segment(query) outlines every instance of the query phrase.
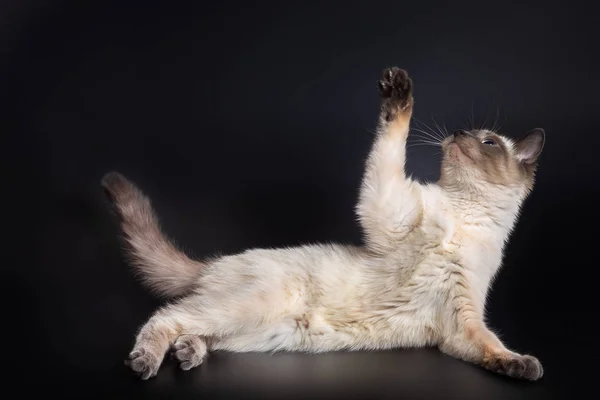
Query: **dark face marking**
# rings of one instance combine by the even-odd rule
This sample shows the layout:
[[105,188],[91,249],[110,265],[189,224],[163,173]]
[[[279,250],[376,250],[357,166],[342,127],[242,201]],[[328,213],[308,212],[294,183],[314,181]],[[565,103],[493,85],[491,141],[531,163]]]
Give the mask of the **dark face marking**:
[[514,148],[509,148],[506,141],[496,133],[484,130],[466,131],[462,130],[456,132],[443,143],[444,155],[442,166],[442,174],[446,180],[468,179],[485,182],[497,185],[512,186],[524,184],[528,187],[532,186],[536,162],[543,145],[543,132],[533,131],[515,143]]

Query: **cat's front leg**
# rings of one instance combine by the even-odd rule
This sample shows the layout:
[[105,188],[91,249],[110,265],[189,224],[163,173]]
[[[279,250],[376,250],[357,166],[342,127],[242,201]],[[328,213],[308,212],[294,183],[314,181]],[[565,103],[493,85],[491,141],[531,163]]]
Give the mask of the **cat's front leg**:
[[522,355],[508,350],[496,335],[487,328],[482,320],[476,323],[471,322],[463,327],[461,331],[453,335],[449,335],[439,346],[441,351],[453,356],[479,365],[493,372],[516,378],[534,381],[540,379],[543,375],[543,367],[537,358],[529,355]]
[[406,144],[413,107],[413,86],[412,81],[405,70],[395,67],[384,70],[382,78],[379,82],[379,90],[381,98],[381,110],[377,135],[368,159],[362,183],[357,211],[358,216],[366,235],[367,244],[371,249],[381,253],[386,253],[394,250],[398,242],[404,239],[420,221],[422,210],[419,184],[406,177],[405,170]]

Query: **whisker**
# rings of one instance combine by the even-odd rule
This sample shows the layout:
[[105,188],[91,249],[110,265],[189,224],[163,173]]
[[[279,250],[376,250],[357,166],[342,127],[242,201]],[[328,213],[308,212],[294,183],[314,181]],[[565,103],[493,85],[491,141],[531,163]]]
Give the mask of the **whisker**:
[[412,135],[409,136],[409,141],[412,137],[416,138],[430,141],[438,143],[441,142],[436,138],[434,138],[430,136],[426,135],[421,135],[419,131],[415,132],[413,132]]
[[442,137],[444,138],[445,136],[441,129],[441,128],[438,124],[433,115],[431,115],[432,118],[435,125],[435,126]]
[[427,137],[436,141],[441,141],[441,138],[438,137],[430,133],[417,128],[411,128],[414,130],[421,133],[425,134]]
[[[438,136],[440,135],[436,133],[434,129],[422,121],[419,120],[413,117],[414,121],[420,124],[422,129],[426,129],[428,130],[430,134],[431,134],[435,137],[441,141],[445,138]],[[423,132],[422,130],[420,131]]]
[[435,147],[440,147],[439,145],[434,143],[418,142],[415,142],[407,144],[407,146],[418,145],[427,145]]
[[499,106],[500,105],[496,104],[496,114],[495,118],[494,123],[491,130],[494,132],[496,132],[499,127],[497,127],[499,116]]
[[410,142],[412,143],[407,143],[407,145],[415,145],[417,144],[430,145],[438,147],[441,146],[437,143],[429,142]]
[[432,128],[427,127],[428,129],[427,131],[424,126],[422,127],[416,128],[412,128],[419,132],[423,133],[435,139],[436,140],[442,141],[442,138],[431,129]]
[[486,114],[486,117],[483,123],[479,129],[482,130],[486,129],[485,128],[486,123],[487,125],[488,118]]
[[443,122],[443,127],[445,135],[444,138],[449,136],[449,133],[447,128],[445,124],[445,122]]
[[408,144],[407,143],[406,148],[409,148],[417,146],[428,146],[439,147],[439,145],[430,143],[411,143],[413,144]]

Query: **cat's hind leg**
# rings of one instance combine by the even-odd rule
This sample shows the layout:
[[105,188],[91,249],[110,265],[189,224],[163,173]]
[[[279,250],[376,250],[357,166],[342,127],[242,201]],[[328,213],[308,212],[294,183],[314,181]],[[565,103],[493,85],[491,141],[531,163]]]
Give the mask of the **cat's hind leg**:
[[207,354],[207,344],[205,339],[201,336],[190,334],[183,334],[176,339],[173,345],[173,356],[180,364],[181,369],[188,370],[201,364]]
[[136,338],[135,344],[126,361],[127,365],[143,379],[148,379],[156,375],[167,351],[173,345],[174,356],[181,364],[181,368],[187,370],[199,365],[207,354],[207,347],[204,339],[199,335],[187,333],[197,331],[199,324],[193,309],[188,301],[169,305],[157,311],[140,330]]
[[[206,338],[212,340],[247,334],[251,332],[262,332],[265,328],[291,317],[290,327],[296,329],[295,318],[306,313],[310,293],[307,289],[310,278],[308,272],[290,254],[263,250],[225,257],[208,265],[202,272],[193,293],[157,311],[140,331],[131,356],[131,367],[145,379],[156,374],[170,343],[176,346],[175,356],[182,364],[182,369],[189,369],[199,364],[206,353],[206,343],[201,342]],[[285,323],[280,327],[284,332],[277,332],[277,337],[258,347],[272,347],[280,339],[289,333]],[[195,335],[199,338],[186,337],[176,340],[182,335]]]
[[[205,338],[213,339],[235,335],[242,335],[248,332],[260,332],[263,327],[281,319],[286,312],[285,307],[279,307],[272,301],[263,302],[259,297],[250,295],[252,288],[245,291],[221,290],[207,290],[189,296],[158,310],[140,330],[127,364],[144,379],[155,376],[169,347],[173,347],[175,357],[180,363],[182,369],[187,370],[201,364],[207,353],[207,344]],[[260,285],[250,285],[255,288]]]

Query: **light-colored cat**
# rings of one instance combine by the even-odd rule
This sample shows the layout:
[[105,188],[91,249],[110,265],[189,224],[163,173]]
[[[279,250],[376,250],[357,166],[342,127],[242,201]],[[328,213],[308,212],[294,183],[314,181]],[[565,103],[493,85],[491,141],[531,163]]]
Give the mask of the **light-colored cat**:
[[319,245],[273,250],[260,249],[202,262],[192,260],[175,248],[161,232],[149,201],[138,188],[118,173],[107,173],[102,182],[120,216],[132,259],[144,280],[159,293],[174,298],[170,304],[157,311],[141,329],[127,363],[144,379],[155,376],[170,346],[183,369],[190,369],[202,363],[208,351],[218,349],[241,352],[286,350],[307,352],[435,346],[445,353],[512,377],[537,380],[544,372],[537,358],[511,352],[484,324],[484,306],[489,285],[501,263],[503,248],[518,217],[520,206],[532,188],[537,161],[543,147],[545,135],[542,129],[535,129],[516,142],[491,131],[460,131],[442,141],[443,157],[440,181],[435,184],[421,184],[405,176],[405,148],[413,107],[412,82],[404,70],[393,68],[385,70],[379,84],[382,101],[378,132],[368,160],[356,211],[365,233],[366,246]]

